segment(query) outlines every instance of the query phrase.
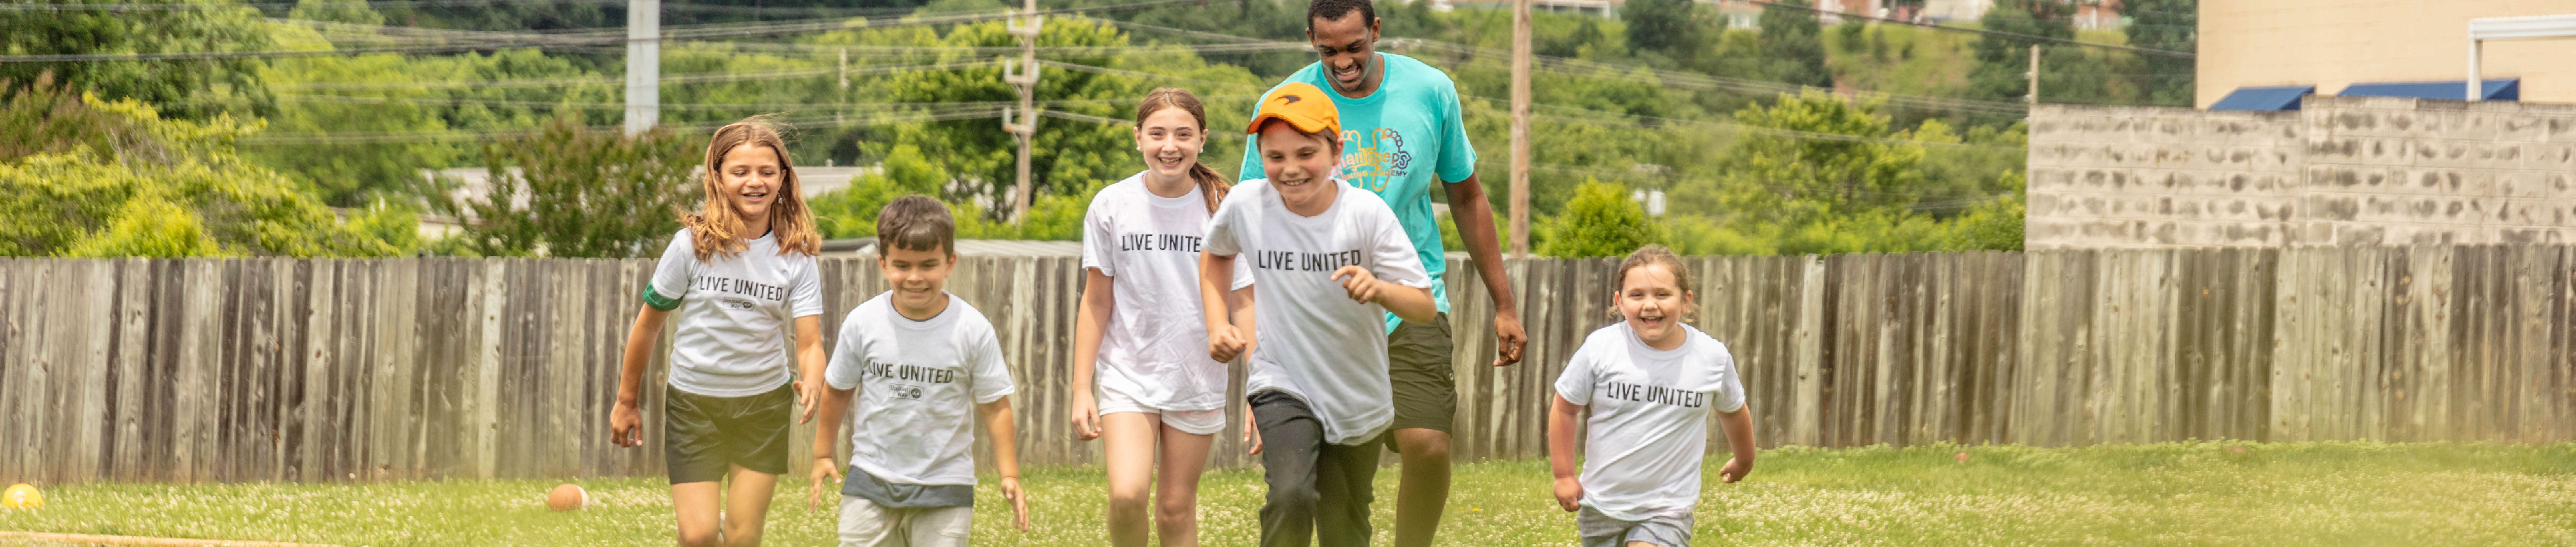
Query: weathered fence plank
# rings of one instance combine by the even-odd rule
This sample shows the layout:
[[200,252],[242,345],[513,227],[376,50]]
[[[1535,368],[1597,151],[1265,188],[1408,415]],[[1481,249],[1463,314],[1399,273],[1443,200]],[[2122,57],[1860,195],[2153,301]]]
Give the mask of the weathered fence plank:
[[[2576,246],[2416,246],[1690,258],[1700,307],[1689,319],[1731,348],[1748,389],[1761,445],[1843,446],[1942,442],[2062,445],[2195,439],[2557,442],[2576,434]],[[652,265],[649,260],[0,259],[0,405],[18,417],[0,423],[0,481],[297,481],[651,475],[663,472],[659,449],[613,447],[605,435],[626,338]],[[1506,261],[1530,345],[1522,365],[1494,368],[1493,307],[1472,264],[1458,256],[1448,283],[1460,403],[1452,453],[1461,460],[1541,456],[1553,378],[1589,332],[1615,321],[1612,259]],[[962,262],[949,287],[995,323],[1020,390],[1014,397],[1023,462],[1034,465],[1097,463],[1100,446],[1074,438],[1067,419],[1072,322],[1085,274],[1067,257],[973,257]],[[885,290],[872,259],[824,259],[823,343],[828,350],[848,309]],[[670,325],[666,322],[641,392],[646,446],[659,446]],[[1251,465],[1240,438],[1240,404],[1230,404],[1210,465]],[[796,426],[792,468],[801,474],[812,425]],[[1241,363],[1229,393],[1239,400]]]

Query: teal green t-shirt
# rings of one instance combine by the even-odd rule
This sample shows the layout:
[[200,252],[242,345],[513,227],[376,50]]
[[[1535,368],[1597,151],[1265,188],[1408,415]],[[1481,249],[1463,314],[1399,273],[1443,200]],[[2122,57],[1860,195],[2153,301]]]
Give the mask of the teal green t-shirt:
[[[1431,183],[1462,181],[1475,173],[1476,154],[1464,129],[1461,104],[1453,81],[1443,72],[1410,57],[1389,53],[1378,53],[1385,68],[1380,87],[1367,97],[1349,98],[1333,90],[1319,61],[1289,76],[1287,82],[1304,82],[1328,91],[1338,111],[1344,145],[1341,179],[1380,196],[1393,209],[1431,280],[1431,291],[1439,313],[1451,310],[1444,283],[1445,254],[1430,197]],[[1248,138],[1239,178],[1247,180],[1265,177],[1256,138]],[[1402,321],[1391,313],[1386,315],[1390,331]]]

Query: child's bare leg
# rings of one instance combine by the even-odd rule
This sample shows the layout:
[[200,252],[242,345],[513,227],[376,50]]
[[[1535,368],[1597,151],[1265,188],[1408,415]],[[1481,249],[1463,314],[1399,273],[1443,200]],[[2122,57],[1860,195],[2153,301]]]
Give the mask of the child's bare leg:
[[1162,547],[1197,547],[1196,496],[1200,478],[1215,436],[1191,434],[1166,426],[1161,429],[1161,454],[1156,493],[1156,526]]
[[777,476],[750,470],[733,464],[729,472],[729,486],[726,493],[724,521],[722,525],[724,545],[728,547],[753,547],[760,543],[768,508],[775,494]]
[[1149,541],[1150,518],[1148,497],[1151,493],[1156,441],[1163,427],[1156,415],[1134,412],[1120,412],[1101,416],[1109,492],[1108,517],[1111,544],[1118,547],[1145,547]]
[[684,547],[714,547],[720,544],[721,536],[719,529],[719,510],[722,487],[721,483],[713,481],[677,483],[671,486],[677,524],[677,543]]
[[1393,440],[1398,446],[1402,463],[1397,497],[1395,546],[1400,547],[1426,547],[1432,544],[1445,507],[1451,484],[1450,434],[1441,430],[1422,428],[1408,428],[1394,430]]

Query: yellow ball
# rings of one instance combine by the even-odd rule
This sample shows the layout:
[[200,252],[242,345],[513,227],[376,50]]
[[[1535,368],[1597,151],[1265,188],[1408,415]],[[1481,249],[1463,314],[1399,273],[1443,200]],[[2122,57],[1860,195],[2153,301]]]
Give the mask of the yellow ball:
[[33,509],[40,508],[43,503],[43,498],[40,492],[30,485],[21,483],[9,487],[4,494],[0,494],[0,505],[13,509]]

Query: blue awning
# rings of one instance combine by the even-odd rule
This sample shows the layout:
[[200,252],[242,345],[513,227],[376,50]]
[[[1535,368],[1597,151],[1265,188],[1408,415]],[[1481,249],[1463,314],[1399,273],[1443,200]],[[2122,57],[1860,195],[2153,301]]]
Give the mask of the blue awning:
[[[2355,83],[2345,88],[2337,95],[2354,96],[2372,96],[2464,100],[2467,88],[2465,79],[2449,81]],[[2494,100],[2513,101],[2518,100],[2519,78],[2483,79],[2483,94],[2480,100]]]
[[2293,85],[2291,86],[2245,87],[2236,89],[2210,106],[2209,110],[2262,110],[2266,111],[2289,110],[2299,110],[2302,96],[2313,94],[2316,88],[2312,85]]

